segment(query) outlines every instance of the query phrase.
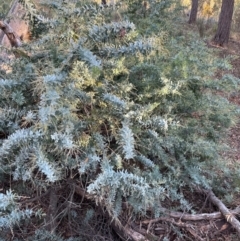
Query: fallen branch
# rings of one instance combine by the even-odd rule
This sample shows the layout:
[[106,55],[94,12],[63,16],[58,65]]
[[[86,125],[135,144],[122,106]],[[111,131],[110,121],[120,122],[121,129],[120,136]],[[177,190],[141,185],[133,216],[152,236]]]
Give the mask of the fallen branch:
[[23,44],[22,43],[20,38],[16,33],[10,26],[10,25],[5,22],[1,21],[0,22],[0,29],[5,33],[9,40],[12,47],[19,47]]
[[[195,214],[186,214],[179,212],[174,212],[167,209],[162,207],[161,212],[165,214],[165,216],[158,218],[154,219],[150,219],[142,221],[135,223],[142,225],[148,225],[148,231],[150,226],[154,223],[161,222],[167,222],[179,227],[184,228],[194,236],[196,240],[203,240],[195,231],[195,226],[191,224],[182,222],[183,221],[198,221],[213,220],[220,219],[224,217],[227,221],[229,223],[235,228],[240,236],[240,222],[236,219],[234,215],[240,214],[240,206],[233,210],[228,210],[224,204],[216,197],[212,191],[209,192],[209,200],[215,205],[219,208],[220,212],[209,213]],[[131,240],[136,241],[143,240],[147,240],[143,232],[133,229],[129,227],[124,227],[120,222],[120,224],[113,221],[111,225],[115,231],[119,234],[120,238],[123,234],[125,236],[127,235]],[[84,198],[93,200],[94,198],[93,196],[88,194],[84,189],[79,187],[75,184],[75,192]]]
[[[179,212],[174,212],[167,210],[169,209],[162,208],[161,211],[169,217],[186,221],[196,221],[209,220],[213,220],[217,219],[222,218],[222,213],[220,212],[209,213],[195,214],[186,214]],[[159,218],[153,219],[141,221],[141,224],[145,224],[154,223],[161,221],[163,217]],[[228,211],[233,215],[236,214],[240,214],[240,209],[238,206],[236,209]]]
[[[116,222],[114,219],[111,223],[112,228],[113,228],[118,235],[125,241],[127,236],[128,239],[127,240],[140,241],[149,241],[149,239],[145,238],[142,234],[134,230],[130,227],[126,226],[125,228],[124,225],[120,222]],[[72,180],[70,180],[67,182],[71,185],[73,185],[75,192],[83,198],[85,198],[89,200],[94,200],[94,198],[93,196],[88,194],[85,190],[72,182]],[[112,219],[107,212],[102,215],[108,216],[107,217],[109,220]]]
[[21,206],[22,205],[28,203],[32,203],[36,201],[40,200],[44,197],[48,195],[50,193],[51,189],[47,190],[46,192],[39,196],[37,196],[33,198],[23,199],[25,200],[20,201]]
[[209,198],[213,204],[217,206],[220,211],[228,223],[229,223],[235,228],[237,232],[239,237],[240,237],[240,223],[235,217],[233,213],[223,204],[221,200],[216,197],[214,193],[210,190],[209,193]]
[[129,227],[122,229],[125,231],[125,235],[126,233],[129,238],[130,236],[132,240],[135,241],[150,241],[150,240],[146,238],[141,234],[138,232],[137,232]]

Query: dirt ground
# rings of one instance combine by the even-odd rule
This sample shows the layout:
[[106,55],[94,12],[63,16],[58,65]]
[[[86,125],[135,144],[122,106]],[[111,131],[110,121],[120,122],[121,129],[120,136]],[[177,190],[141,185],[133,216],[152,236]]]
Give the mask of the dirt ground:
[[[222,48],[219,53],[221,57],[225,57],[229,55],[234,56],[234,58],[231,62],[232,66],[232,70],[229,72],[235,76],[235,77],[240,78],[240,41],[235,37],[236,38],[231,38],[226,48]],[[230,146],[231,150],[226,154],[229,159],[233,162],[240,162],[240,118],[239,121],[236,126],[230,129],[226,140],[227,144]],[[229,98],[229,101],[236,104],[240,106],[240,92],[236,90],[236,92],[232,94]]]

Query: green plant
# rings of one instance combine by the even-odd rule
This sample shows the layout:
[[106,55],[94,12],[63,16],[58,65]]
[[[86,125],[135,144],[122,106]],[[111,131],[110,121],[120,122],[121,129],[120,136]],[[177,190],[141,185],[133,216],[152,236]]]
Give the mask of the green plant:
[[[135,19],[133,14],[140,1],[125,1],[129,8],[120,9],[124,20],[115,23],[108,17],[112,7],[106,8],[94,3],[75,5],[75,1],[45,1],[44,6],[51,9],[53,18],[44,23],[45,31],[39,33],[38,38],[28,45],[22,46],[29,56],[16,59],[11,63],[12,73],[4,73],[4,78],[0,82],[0,122],[1,138],[0,143],[1,171],[3,183],[11,182],[11,189],[19,195],[33,195],[37,192],[49,192],[49,207],[46,211],[45,221],[47,225],[34,219],[39,228],[34,237],[38,237],[39,232],[54,239],[60,238],[58,228],[64,221],[72,224],[72,235],[87,240],[98,239],[98,231],[89,237],[89,229],[98,230],[91,218],[101,211],[92,209],[93,201],[99,204],[103,212],[107,211],[110,223],[111,219],[117,220],[120,225],[126,217],[126,212],[133,221],[150,213],[157,218],[166,199],[170,200],[176,209],[191,210],[192,205],[184,194],[183,189],[193,189],[197,186],[219,190],[216,181],[221,177],[218,172],[224,173],[218,153],[221,147],[218,141],[236,117],[236,108],[224,98],[213,94],[216,88],[225,88],[221,81],[216,84],[214,80],[214,73],[219,67],[223,68],[225,62],[212,58],[211,52],[201,42],[194,39],[190,42],[183,37],[174,35],[173,23],[166,17],[171,11],[175,11],[174,1],[150,1],[149,19]],[[24,2],[30,15],[38,16],[30,0]],[[114,235],[108,230],[105,234],[112,240]],[[22,189],[18,188],[20,182],[24,183]],[[86,202],[83,192],[89,195]],[[45,226],[50,233],[41,230]],[[164,26],[163,31],[159,30],[158,26]],[[80,195],[83,203],[75,196]],[[166,31],[171,26],[171,34]],[[104,236],[103,229],[100,234]]]

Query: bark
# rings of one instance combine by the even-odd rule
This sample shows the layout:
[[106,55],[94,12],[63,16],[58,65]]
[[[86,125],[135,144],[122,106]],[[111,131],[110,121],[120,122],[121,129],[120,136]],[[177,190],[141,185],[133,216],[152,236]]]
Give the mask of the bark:
[[195,23],[197,18],[198,4],[198,0],[192,0],[192,3],[191,10],[188,23],[190,24]]
[[230,35],[230,32],[232,19],[234,7],[234,0],[222,0],[222,3],[221,10],[218,23],[218,27],[217,32],[214,37],[213,39],[213,43],[220,46],[223,46],[228,43]]

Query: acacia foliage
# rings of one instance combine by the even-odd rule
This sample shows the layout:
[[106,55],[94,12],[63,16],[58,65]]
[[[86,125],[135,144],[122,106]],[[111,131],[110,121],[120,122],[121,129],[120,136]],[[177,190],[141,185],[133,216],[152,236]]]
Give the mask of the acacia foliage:
[[[138,0],[122,1],[114,6],[103,6],[87,1],[50,1],[42,2],[44,8],[50,10],[44,18],[31,0],[21,1],[28,12],[36,21],[32,23],[38,38],[33,38],[32,42],[19,49],[20,56],[9,63],[11,71],[1,72],[0,89],[0,128],[1,134],[0,147],[1,165],[0,174],[1,182],[8,187],[9,192],[2,191],[1,200],[10,200],[9,205],[1,206],[0,227],[14,229],[16,223],[20,226],[27,225],[22,220],[27,217],[33,220],[40,216],[40,223],[32,239],[41,241],[40,236],[55,238],[53,234],[43,231],[47,220],[35,206],[32,210],[21,208],[21,195],[33,196],[40,192],[45,193],[53,187],[60,191],[57,202],[63,199],[69,201],[66,212],[56,213],[54,219],[74,224],[76,240],[86,240],[90,237],[84,230],[95,216],[91,204],[86,208],[81,207],[78,199],[64,193],[65,189],[60,189],[68,185],[69,180],[84,189],[103,208],[116,220],[120,220],[122,215],[128,212],[133,219],[145,216],[150,210],[153,217],[161,216],[161,207],[166,205],[165,199],[175,203],[175,209],[192,210],[192,205],[189,198],[184,196],[184,190],[198,187],[213,188],[224,193],[231,183],[226,177],[229,169],[221,163],[219,139],[224,136],[224,131],[232,125],[237,114],[237,109],[226,98],[212,93],[227,88],[231,91],[234,87],[238,87],[239,80],[228,75],[216,82],[214,76],[215,70],[231,68],[226,60],[215,59],[203,43],[192,36],[185,37],[176,27],[169,16],[180,7],[173,1],[149,0],[149,8],[144,9]],[[15,204],[21,215],[16,218],[11,213]],[[54,232],[59,235],[57,225]],[[218,186],[224,180],[225,185]]]
[[11,3],[11,1],[9,0],[4,1],[2,4],[1,2],[0,9],[0,17],[1,19],[6,17],[9,10],[10,9],[9,6]]

